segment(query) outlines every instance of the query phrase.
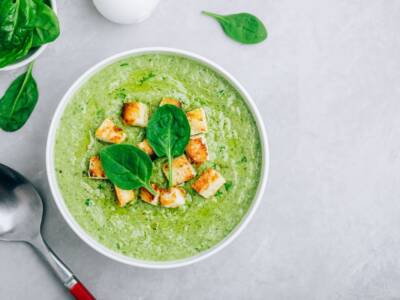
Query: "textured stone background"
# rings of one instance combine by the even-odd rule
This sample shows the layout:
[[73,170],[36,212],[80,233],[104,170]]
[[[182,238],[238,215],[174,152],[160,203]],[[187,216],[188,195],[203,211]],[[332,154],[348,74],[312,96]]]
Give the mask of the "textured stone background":
[[[219,1],[205,0],[163,0],[151,18],[139,25],[121,26],[109,22],[99,15],[89,0],[57,0],[63,34],[37,61],[34,72],[41,90],[40,102],[26,126],[18,132],[11,134],[0,132],[0,160],[27,175],[45,196],[47,214],[44,226],[44,235],[54,250],[101,300],[166,299],[400,299],[400,116],[400,2],[395,0],[276,1],[256,0]],[[168,46],[193,51],[214,60],[233,74],[253,95],[265,121],[269,133],[271,152],[270,178],[262,204],[247,229],[226,249],[199,264],[179,269],[162,271],[141,269],[122,265],[100,255],[83,243],[69,228],[57,210],[50,194],[45,172],[45,140],[52,115],[61,97],[80,74],[99,61],[121,51],[144,46]],[[68,295],[29,248],[22,244],[0,243],[0,299],[69,299]],[[265,21],[270,33],[267,41],[257,46],[242,46],[226,38],[213,20],[199,14],[202,9],[224,13],[243,11],[253,12]],[[18,75],[20,71],[0,73],[0,92]]]

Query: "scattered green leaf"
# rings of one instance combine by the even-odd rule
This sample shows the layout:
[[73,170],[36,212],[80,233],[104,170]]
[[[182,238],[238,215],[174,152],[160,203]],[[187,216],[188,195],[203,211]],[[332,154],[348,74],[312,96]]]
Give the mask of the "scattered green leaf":
[[25,124],[32,112],[38,100],[38,91],[36,82],[32,75],[32,71],[33,63],[31,63],[28,68],[27,72],[21,75],[14,80],[0,100],[0,128],[6,131],[15,131],[21,128]]
[[225,33],[228,36],[234,40],[244,44],[255,44],[261,42],[267,38],[267,31],[263,23],[255,16],[251,14],[247,13],[242,13],[227,15],[221,15],[205,11],[202,12],[202,13],[213,18],[219,22]]

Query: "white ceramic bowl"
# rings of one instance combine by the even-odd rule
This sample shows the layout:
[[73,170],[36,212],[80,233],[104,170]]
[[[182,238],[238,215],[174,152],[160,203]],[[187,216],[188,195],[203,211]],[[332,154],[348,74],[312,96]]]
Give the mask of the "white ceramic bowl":
[[[156,268],[161,269],[178,267],[188,265],[202,260],[216,253],[230,243],[247,225],[257,208],[262,198],[267,180],[269,163],[269,156],[267,135],[259,112],[250,96],[239,82],[231,75],[221,67],[207,59],[198,55],[185,51],[176,49],[152,47],[153,48],[142,48],[128,51],[114,55],[98,63],[83,74],[68,90],[59,104],[51,123],[47,141],[46,158],[47,174],[51,190],[56,203],[62,215],[68,224],[79,237],[98,252],[112,259],[129,265],[150,268]],[[81,228],[69,211],[59,189],[56,177],[54,162],[54,149],[56,133],[61,118],[65,108],[72,97],[82,85],[93,75],[106,66],[124,58],[134,56],[153,53],[165,53],[185,57],[198,62],[214,70],[232,84],[242,96],[253,115],[256,121],[260,136],[262,148],[262,156],[263,162],[260,181],[255,197],[247,213],[233,231],[219,243],[211,248],[194,256],[178,260],[161,262],[140,260],[120,254],[111,250],[94,239]]]
[[[8,65],[2,68],[0,68],[0,71],[7,71],[17,69],[26,65],[35,60],[39,55],[43,53],[43,51],[47,48],[48,44],[45,44],[41,46],[34,50],[29,52],[25,57],[19,60],[13,64]],[[54,0],[49,0],[50,4],[54,12],[57,14],[57,10],[56,1]]]

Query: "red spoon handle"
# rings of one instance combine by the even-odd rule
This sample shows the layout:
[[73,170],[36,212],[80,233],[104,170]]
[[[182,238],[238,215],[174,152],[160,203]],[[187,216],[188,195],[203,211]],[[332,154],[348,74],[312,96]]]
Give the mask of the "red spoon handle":
[[69,289],[69,290],[71,294],[75,297],[76,300],[95,300],[94,296],[87,290],[83,284],[78,281]]

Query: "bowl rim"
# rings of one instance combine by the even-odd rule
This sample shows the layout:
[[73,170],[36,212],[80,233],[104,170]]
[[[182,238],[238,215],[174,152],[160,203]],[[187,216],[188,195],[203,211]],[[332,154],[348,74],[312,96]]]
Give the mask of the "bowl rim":
[[[49,43],[45,43],[47,44],[42,45],[35,50],[29,55],[29,54],[23,59],[15,63],[6,66],[2,68],[0,68],[0,71],[6,71],[15,70],[24,66],[30,63],[40,56],[45,50],[48,47]],[[57,16],[57,7],[56,0],[50,0],[50,3],[51,7]]]
[[[233,76],[220,66],[208,59],[197,54],[184,50],[166,47],[144,47],[130,50],[118,53],[100,61],[86,71],[72,84],[64,95],[53,116],[47,138],[46,153],[46,165],[47,175],[52,195],[60,212],[64,219],[73,231],[87,244],[98,252],[116,261],[133,266],[155,269],[166,269],[180,267],[192,264],[207,258],[223,249],[237,237],[247,225],[254,214],[263,196],[268,177],[269,163],[269,150],[267,134],[262,118],[252,98],[244,88]],[[96,240],[79,225],[68,209],[59,189],[55,171],[54,158],[54,153],[56,133],[63,113],[70,100],[77,90],[89,79],[107,66],[125,58],[147,54],[161,54],[173,55],[188,58],[208,67],[216,72],[226,80],[240,93],[248,108],[251,112],[255,120],[259,133],[262,152],[262,165],[259,184],[252,203],[240,222],[236,226],[225,238],[212,247],[195,255],[181,259],[168,261],[155,261],[141,260],[118,253],[108,248]]]

